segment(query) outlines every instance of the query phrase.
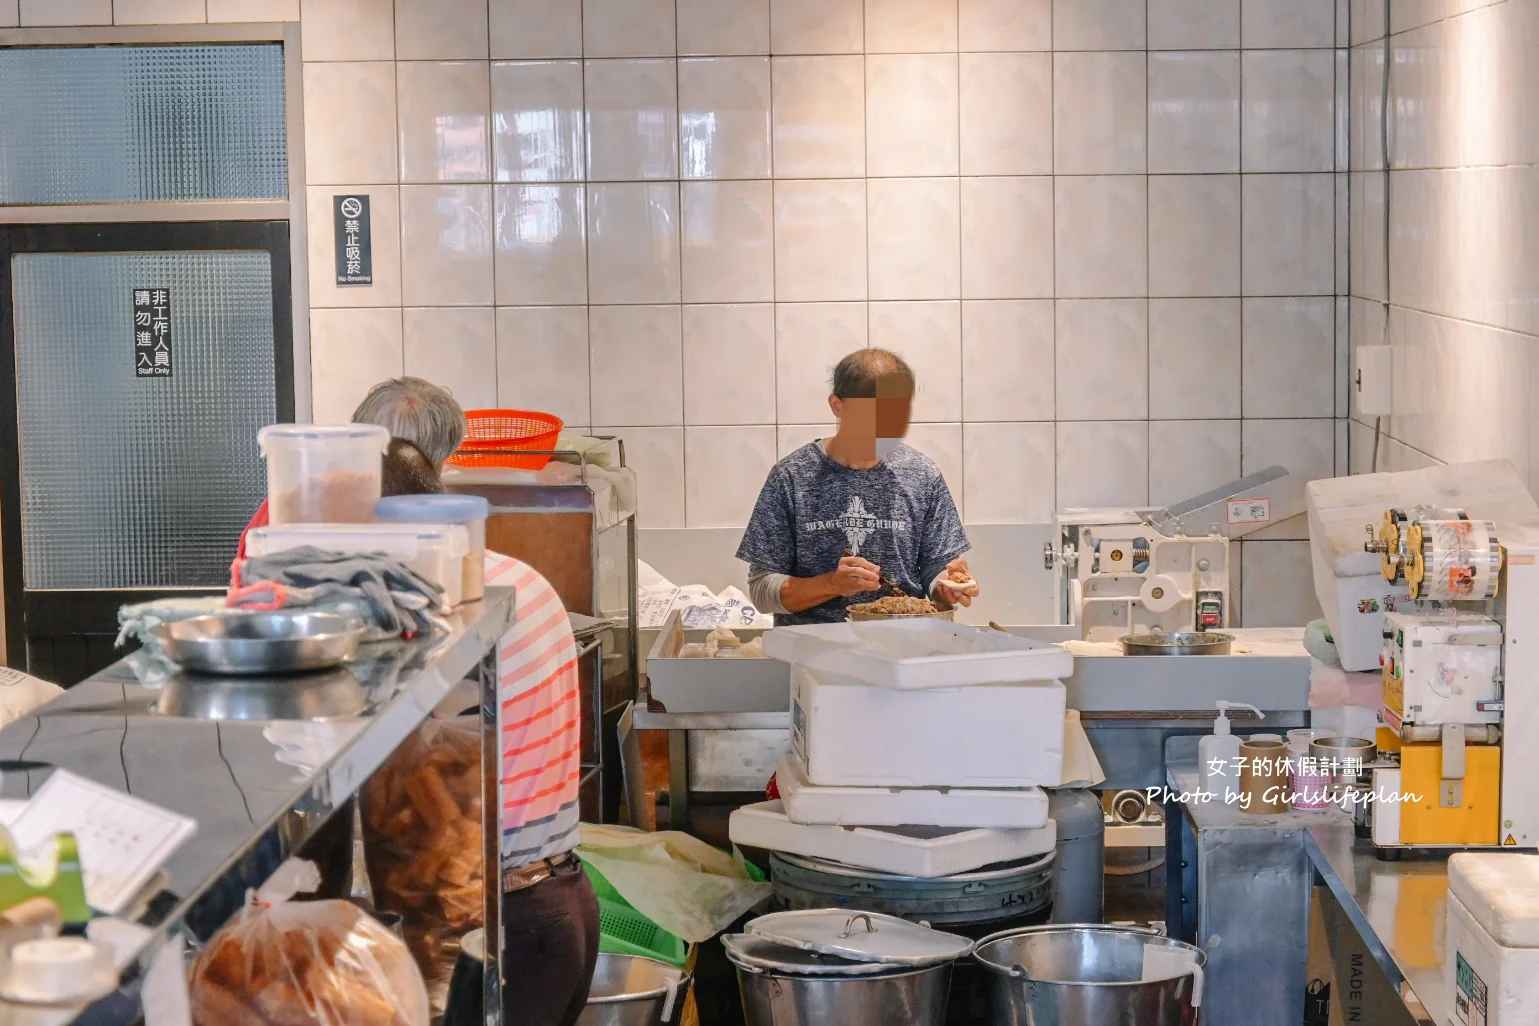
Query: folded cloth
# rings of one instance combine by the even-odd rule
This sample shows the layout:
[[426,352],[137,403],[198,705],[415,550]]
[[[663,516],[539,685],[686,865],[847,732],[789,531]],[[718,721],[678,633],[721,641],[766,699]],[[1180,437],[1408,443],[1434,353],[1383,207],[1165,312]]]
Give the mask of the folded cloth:
[[141,647],[127,657],[127,664],[141,684],[150,688],[159,688],[180,669],[165,654],[157,637],[152,633],[154,628],[162,624],[204,615],[225,615],[238,612],[227,608],[223,596],[190,598],[171,598],[121,606],[118,612],[120,630],[115,642],[116,647],[121,648],[131,639],[138,641]]
[[365,619],[390,636],[448,631],[448,626],[437,613],[446,611],[443,588],[382,554],[342,554],[305,546],[237,563],[226,605],[236,608],[266,610],[302,607],[323,607],[342,602],[357,602]]

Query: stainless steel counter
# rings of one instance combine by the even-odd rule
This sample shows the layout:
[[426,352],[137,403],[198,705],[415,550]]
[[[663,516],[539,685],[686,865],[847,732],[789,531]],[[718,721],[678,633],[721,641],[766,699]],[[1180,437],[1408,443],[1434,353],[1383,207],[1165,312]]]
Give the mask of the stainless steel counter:
[[[258,886],[345,801],[465,678],[479,676],[488,653],[513,621],[513,592],[491,588],[483,602],[463,607],[452,616],[449,636],[366,646],[348,669],[362,693],[363,709],[356,718],[338,722],[310,770],[279,762],[279,748],[263,733],[293,732],[294,721],[209,720],[163,715],[157,709],[162,692],[142,688],[122,662],[81,683],[37,713],[0,730],[0,797],[27,799],[57,766],[197,820],[197,833],[172,856],[130,917],[154,932],[123,974],[121,990],[87,1008],[27,1015],[27,1023],[131,1024],[139,1017],[142,975],[166,945],[204,941],[242,905],[247,889]],[[202,678],[194,687],[218,688],[218,679]],[[12,1021],[0,1005],[0,1022]],[[482,704],[479,694],[466,705]]]

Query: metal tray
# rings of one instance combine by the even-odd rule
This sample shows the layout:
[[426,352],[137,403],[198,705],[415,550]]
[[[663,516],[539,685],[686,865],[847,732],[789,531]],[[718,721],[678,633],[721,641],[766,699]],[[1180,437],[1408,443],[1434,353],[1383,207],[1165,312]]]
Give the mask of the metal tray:
[[1125,656],[1230,655],[1234,639],[1233,635],[1211,632],[1169,632],[1126,636],[1119,640]]
[[338,666],[355,655],[367,629],[361,621],[326,613],[235,613],[197,617],[161,624],[152,630],[169,659],[190,672],[226,675],[267,675],[297,673]]

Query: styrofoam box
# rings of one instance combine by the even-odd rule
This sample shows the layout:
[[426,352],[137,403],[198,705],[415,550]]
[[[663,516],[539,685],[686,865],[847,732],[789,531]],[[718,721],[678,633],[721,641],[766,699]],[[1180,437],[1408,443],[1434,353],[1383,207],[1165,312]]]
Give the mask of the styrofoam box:
[[880,826],[922,825],[955,828],[1036,829],[1045,826],[1049,818],[1048,799],[1039,788],[1003,789],[943,789],[848,787],[823,787],[809,783],[799,757],[790,753],[778,762],[775,778],[787,817],[794,823],[807,825]]
[[[707,659],[678,657],[679,650],[686,642],[704,642],[710,630],[685,630],[682,626],[680,611],[675,609],[669,615],[648,654],[645,667],[651,697],[671,713],[781,712],[788,708],[789,674],[786,663],[774,658]],[[733,628],[738,637],[745,643],[767,632],[759,629]]]
[[1447,1007],[1442,1010],[1441,1022],[1489,1026],[1527,1026],[1539,1020],[1539,949],[1507,947],[1500,944],[1476,922],[1475,918],[1457,897],[1450,893],[1447,903],[1444,976]]
[[992,864],[1034,857],[1055,849],[1056,825],[1050,818],[1042,828],[1021,830],[953,829],[926,827],[850,828],[835,826],[793,824],[786,815],[781,801],[774,801],[738,808],[729,818],[729,837],[734,844],[824,859],[885,873],[931,879],[969,872]]
[[247,536],[247,551],[250,556],[258,557],[310,545],[325,551],[349,554],[382,553],[444,588],[446,604],[459,605],[463,599],[463,564],[470,545],[469,529],[463,525],[382,522],[363,524],[312,524],[272,525],[253,529]]
[[1028,681],[1056,680],[1072,674],[1073,657],[1062,647],[1001,632],[929,618],[780,627],[765,635],[765,654],[806,668],[896,690],[921,690]]
[[1019,788],[1058,785],[1062,782],[1066,691],[1058,680],[978,685],[950,690],[898,691],[793,665],[791,676],[791,742],[812,784],[826,786],[921,788]]

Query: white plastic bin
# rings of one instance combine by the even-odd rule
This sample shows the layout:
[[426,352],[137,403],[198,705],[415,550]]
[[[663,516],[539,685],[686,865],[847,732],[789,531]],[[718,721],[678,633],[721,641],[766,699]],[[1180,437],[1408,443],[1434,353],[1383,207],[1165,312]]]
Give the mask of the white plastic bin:
[[1014,789],[829,787],[810,784],[802,761],[793,753],[780,759],[774,776],[786,815],[793,823],[807,825],[892,827],[918,823],[947,828],[1033,829],[1044,827],[1050,816],[1047,796],[1039,787]]
[[375,523],[371,524],[314,524],[269,526],[253,529],[247,537],[247,551],[250,556],[258,557],[310,545],[325,551],[352,554],[379,553],[397,561],[444,588],[444,602],[451,607],[463,601],[463,566],[469,543],[469,531],[461,524]]
[[281,424],[264,427],[258,433],[258,445],[267,462],[269,522],[273,524],[367,523],[375,520],[375,504],[381,496],[382,460],[390,439],[387,429],[375,425],[355,424],[337,426]]
[[375,506],[377,518],[383,522],[460,524],[469,531],[469,549],[464,559],[464,601],[478,601],[484,596],[484,566],[486,522],[491,509],[488,500],[478,495],[429,495],[395,496],[381,498]]
[[808,783],[821,786],[1003,788],[1057,786],[1062,782],[1066,691],[1058,680],[976,685],[946,690],[899,691],[793,665],[791,675],[791,746],[806,767]]

